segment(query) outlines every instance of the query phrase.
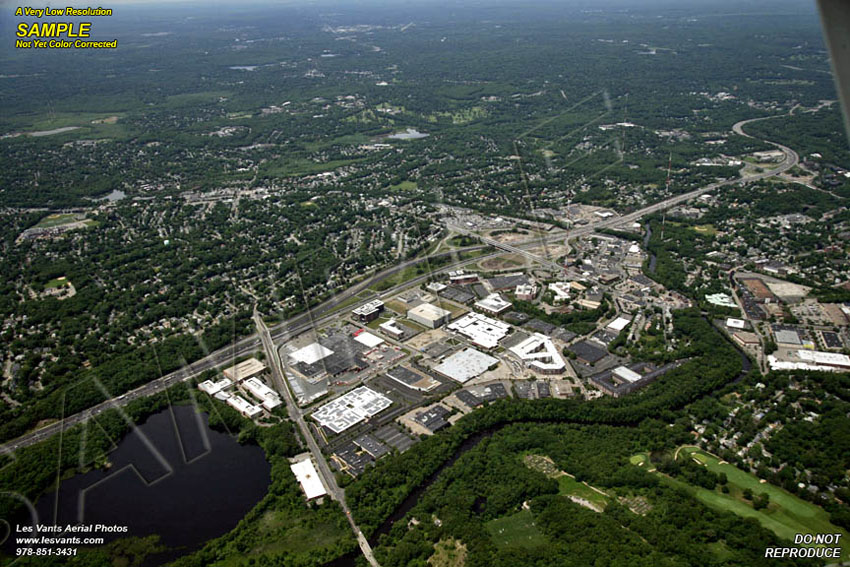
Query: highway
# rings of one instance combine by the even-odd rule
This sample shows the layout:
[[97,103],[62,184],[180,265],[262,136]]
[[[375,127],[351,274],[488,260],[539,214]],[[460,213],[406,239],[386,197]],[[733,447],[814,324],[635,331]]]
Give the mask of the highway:
[[[114,407],[121,407],[136,399],[157,393],[179,382],[189,380],[209,369],[229,365],[235,359],[255,351],[262,346],[257,333],[211,353],[204,358],[119,396],[31,432],[0,446],[0,454],[6,454],[20,448],[32,445]],[[554,265],[551,258],[546,258],[530,253],[526,249],[590,234],[600,228],[610,228],[632,223],[643,217],[677,205],[724,186],[748,183],[778,175],[797,165],[799,158],[796,152],[783,145],[765,140],[785,153],[785,159],[774,168],[762,172],[714,183],[689,192],[674,196],[631,213],[549,236],[511,245],[487,238],[486,243],[503,250],[520,253],[546,265]],[[483,244],[406,261],[371,276],[343,291],[319,306],[276,326],[269,330],[273,342],[280,343],[328,320],[331,312],[357,294],[411,266],[458,253],[485,249],[488,245]],[[432,274],[452,270],[469,263],[501,255],[501,251],[468,260],[455,261],[438,269],[407,281],[382,293],[385,297],[399,288],[423,282]],[[742,129],[746,124],[775,117],[765,117],[740,121],[731,128],[737,134],[749,137]]]
[[362,552],[372,567],[380,567],[366,538],[355,522],[352,514],[346,503],[344,492],[339,486],[305,419],[302,411],[295,401],[286,381],[279,353],[276,348],[270,332],[255,306],[254,313],[254,320],[268,360],[270,364],[271,373],[276,389],[283,394],[289,416],[297,425],[313,457],[326,489],[331,497],[339,503],[348,520],[357,540]]

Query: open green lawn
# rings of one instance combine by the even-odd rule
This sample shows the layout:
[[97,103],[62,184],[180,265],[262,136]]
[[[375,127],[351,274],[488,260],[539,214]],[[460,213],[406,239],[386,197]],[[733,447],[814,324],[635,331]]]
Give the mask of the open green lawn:
[[528,510],[523,510],[515,514],[487,522],[485,526],[498,547],[534,547],[546,545],[548,541],[535,525],[533,514]]
[[41,219],[35,228],[51,228],[77,221],[77,215],[73,213],[69,213],[65,214],[51,214]]
[[559,493],[566,496],[574,496],[586,500],[602,509],[607,506],[609,499],[603,494],[595,490],[585,483],[579,482],[569,475],[563,475],[558,477]]
[[395,191],[412,191],[417,189],[417,183],[409,180],[405,180],[397,184],[390,186],[390,190]]
[[711,224],[702,225],[694,226],[693,230],[701,234],[708,236],[714,237],[717,233],[717,229]]
[[[695,459],[713,472],[726,474],[730,491],[727,495],[719,490],[709,490],[663,475],[659,475],[663,482],[686,490],[703,503],[715,509],[732,512],[742,517],[754,518],[764,527],[770,530],[783,539],[790,540],[798,533],[842,533],[844,538],[850,537],[847,532],[830,523],[828,513],[819,507],[803,500],[776,486],[766,483],[761,483],[758,477],[727,463],[723,463],[717,458],[706,453],[695,447],[681,447],[678,453],[678,459]],[[750,502],[746,501],[742,496],[743,491],[748,488],[755,494],[765,493],[771,498],[768,508],[761,510],[755,510]]]
[[49,281],[44,286],[45,289],[64,287],[70,284],[70,281],[63,276]]

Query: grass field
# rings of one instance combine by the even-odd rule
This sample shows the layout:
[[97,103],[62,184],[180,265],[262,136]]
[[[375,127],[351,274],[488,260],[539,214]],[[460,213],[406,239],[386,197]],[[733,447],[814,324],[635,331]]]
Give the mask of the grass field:
[[63,276],[49,281],[44,285],[45,290],[46,289],[63,287],[70,284],[69,280]]
[[[742,517],[754,518],[764,527],[772,531],[781,538],[791,541],[796,533],[842,533],[845,539],[849,537],[847,533],[830,523],[828,513],[819,507],[803,500],[776,486],[766,483],[761,483],[759,478],[730,464],[725,463],[695,447],[680,447],[677,455],[677,459],[694,459],[715,473],[726,473],[730,492],[726,495],[719,490],[709,490],[660,474],[661,479],[668,484],[685,489],[706,505],[715,509],[731,512]],[[769,496],[770,502],[768,508],[761,510],[755,510],[750,502],[746,501],[741,494],[746,489],[750,489],[754,495],[765,493]],[[845,550],[845,558],[849,554]]]
[[78,221],[77,215],[73,213],[68,213],[66,214],[52,214],[45,217],[39,221],[35,228],[51,228]]
[[528,510],[523,510],[515,514],[487,522],[485,526],[496,545],[503,548],[516,546],[523,547],[534,547],[546,545],[548,541],[535,525],[533,514]]
[[401,182],[398,184],[390,186],[390,190],[395,191],[411,191],[416,190],[418,186],[416,182],[407,180]]
[[573,477],[565,474],[558,478],[559,490],[559,494],[566,496],[572,496],[580,498],[587,501],[601,509],[604,510],[609,501],[608,497],[592,488],[588,485],[584,483],[576,481]]
[[257,557],[277,554],[285,551],[291,553],[303,553],[334,546],[338,541],[347,537],[348,533],[331,524],[315,524],[310,521],[310,514],[308,510],[278,511],[272,510],[265,513],[257,525],[259,535],[253,547],[240,554],[233,555],[227,559],[213,564],[218,567],[230,567],[244,564],[245,557]]
[[693,230],[701,234],[712,237],[716,236],[718,230],[711,224],[707,224],[703,225],[694,226]]

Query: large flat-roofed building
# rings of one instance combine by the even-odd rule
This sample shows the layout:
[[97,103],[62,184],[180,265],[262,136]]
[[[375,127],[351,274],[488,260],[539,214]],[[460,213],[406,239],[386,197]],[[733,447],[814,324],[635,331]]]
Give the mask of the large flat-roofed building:
[[450,324],[447,328],[466,337],[475,345],[485,349],[491,349],[496,347],[501,339],[508,335],[510,331],[510,325],[477,313],[470,313],[462,318]]
[[456,270],[458,271],[449,272],[449,279],[452,285],[458,285],[469,284],[478,282],[479,278],[478,273],[467,273],[463,270]]
[[628,318],[620,316],[606,326],[607,329],[615,333],[619,333],[628,326],[632,321]]
[[212,396],[228,388],[234,384],[229,378],[224,378],[216,382],[209,380],[200,383],[198,387],[200,390]]
[[328,376],[334,377],[347,372],[358,372],[368,368],[368,362],[361,356],[371,348],[355,339],[347,333],[338,333],[321,339],[321,343],[313,343],[290,354],[290,358],[294,361],[293,368],[310,382],[316,382]]
[[748,277],[738,279],[741,286],[750,292],[756,301],[762,303],[774,303],[778,301],[778,299],[761,278]]
[[336,433],[340,433],[361,422],[368,419],[389,407],[392,403],[390,399],[365,386],[361,386],[320,407],[312,416],[318,423]]
[[554,344],[550,338],[540,333],[535,333],[519,344],[512,347],[509,350],[523,361],[528,368],[536,372],[543,374],[559,374],[564,372],[566,365]]
[[261,401],[261,405],[267,410],[271,410],[281,405],[281,401],[277,393],[256,377],[247,380],[243,382],[243,386],[248,392]]
[[380,314],[384,309],[384,302],[379,299],[376,299],[358,307],[352,311],[352,315],[358,320],[362,322],[370,322],[378,318]]
[[529,279],[525,274],[518,272],[519,273],[506,274],[489,279],[487,282],[493,290],[501,291],[514,289],[520,285],[529,284]]
[[403,366],[399,366],[387,371],[386,375],[393,380],[410,388],[422,391],[430,391],[439,386],[440,382],[432,377],[421,375]]
[[438,328],[451,320],[451,312],[429,303],[424,303],[407,311],[407,315],[408,319],[432,329]]
[[620,366],[611,371],[614,377],[619,380],[619,383],[625,383],[623,382],[634,383],[639,381],[643,378],[640,374],[629,368],[624,366]]
[[308,457],[307,459],[291,464],[290,467],[306,496],[307,500],[311,500],[326,495],[327,492],[312,461]]
[[778,360],[775,355],[769,355],[768,360],[769,366],[774,370],[804,370],[823,371],[846,372],[850,371],[850,359],[847,355],[831,352],[813,351],[802,349],[793,352],[784,360]]
[[245,417],[252,419],[262,414],[262,407],[254,405],[250,403],[241,396],[235,394],[230,396],[224,401],[229,405],[241,413]]
[[451,411],[443,406],[438,404],[428,409],[415,414],[413,420],[431,433],[435,433],[440,430],[450,425],[446,419],[450,415]]
[[374,349],[384,343],[385,341],[379,337],[367,331],[361,331],[354,334],[354,340],[359,343],[370,349]]
[[258,360],[254,358],[250,358],[224,370],[222,372],[225,377],[236,383],[246,379],[260,375],[266,370],[266,366]]
[[333,351],[316,342],[314,342],[306,346],[291,353],[290,356],[296,363],[301,363],[309,365],[314,364],[333,354]]
[[474,307],[492,315],[497,315],[511,308],[512,304],[501,297],[497,292],[489,295],[483,299],[474,303]]
[[476,377],[494,367],[500,363],[498,359],[480,352],[473,348],[468,348],[454,354],[435,367],[434,371],[441,375],[456,381],[460,383],[464,383],[471,379]]
[[586,364],[592,364],[604,358],[608,353],[602,346],[596,343],[585,340],[572,345],[567,348],[572,352],[575,353],[578,360]]

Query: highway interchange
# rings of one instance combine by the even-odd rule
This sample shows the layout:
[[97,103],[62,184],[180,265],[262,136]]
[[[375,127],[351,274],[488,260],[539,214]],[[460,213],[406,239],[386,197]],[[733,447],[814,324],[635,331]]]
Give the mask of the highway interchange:
[[[796,152],[778,143],[767,141],[781,150],[785,155],[784,160],[774,168],[711,184],[689,192],[677,195],[622,216],[613,217],[594,224],[559,232],[553,235],[511,245],[488,239],[482,239],[482,244],[409,260],[370,276],[336,295],[322,304],[268,330],[270,338],[275,344],[279,344],[329,320],[332,313],[356,295],[412,266],[459,253],[486,249],[489,245],[500,250],[473,258],[458,260],[386,290],[383,295],[391,294],[400,288],[415,285],[426,280],[435,273],[450,271],[469,263],[500,255],[507,251],[521,254],[545,265],[553,264],[551,260],[530,253],[527,249],[559,241],[568,241],[591,233],[601,228],[610,228],[632,223],[643,217],[680,204],[724,186],[749,183],[781,174],[798,164],[799,158]],[[0,446],[0,454],[12,453],[17,449],[30,446],[112,408],[121,408],[136,399],[152,395],[180,382],[191,380],[207,370],[231,364],[236,358],[252,353],[263,347],[260,335],[254,334],[216,351],[176,371],[92,407],[30,432]],[[743,131],[743,125],[772,117],[742,120],[731,128],[737,134],[752,138]]]

